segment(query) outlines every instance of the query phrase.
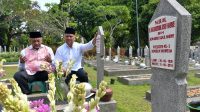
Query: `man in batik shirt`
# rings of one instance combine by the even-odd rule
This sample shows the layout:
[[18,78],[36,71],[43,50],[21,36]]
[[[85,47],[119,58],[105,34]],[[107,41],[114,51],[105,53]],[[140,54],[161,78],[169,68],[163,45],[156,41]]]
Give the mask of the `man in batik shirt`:
[[42,36],[40,32],[30,32],[30,39],[31,45],[21,51],[21,55],[19,60],[19,64],[20,72],[19,70],[16,74],[15,72],[14,78],[17,82],[21,89],[24,94],[30,94],[31,92],[31,90],[29,90],[28,83],[30,83],[34,81],[44,81],[48,80],[48,74],[49,71],[42,69],[41,66],[44,65],[47,67],[52,68],[52,61],[54,58],[54,54],[51,48],[42,44]]

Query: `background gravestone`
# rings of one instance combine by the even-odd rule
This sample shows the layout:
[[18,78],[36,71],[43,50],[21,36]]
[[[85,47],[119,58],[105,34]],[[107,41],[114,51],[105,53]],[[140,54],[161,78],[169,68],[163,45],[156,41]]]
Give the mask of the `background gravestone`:
[[120,47],[118,45],[117,49],[117,53],[118,61],[120,60]]
[[147,45],[146,45],[144,49],[145,63],[146,66],[149,67],[150,67],[150,58],[149,49]]
[[131,45],[129,48],[129,57],[131,60],[132,56],[132,50],[133,52],[132,47]]
[[[158,18],[162,16],[168,16],[175,17],[177,23],[175,27],[177,28],[175,33],[176,37],[175,49],[171,49],[176,51],[175,52],[174,61],[175,62],[173,66],[166,69],[164,66],[163,68],[157,67],[152,67],[152,73],[153,71],[151,86],[151,96],[152,112],[186,112],[186,90],[187,84],[186,77],[188,70],[188,66],[189,50],[191,35],[191,14],[184,8],[175,0],[161,0],[157,7],[153,16],[150,22],[150,23],[155,22],[156,18]],[[159,61],[157,60],[152,60],[152,50],[150,46],[151,60],[151,66],[152,66],[153,61]],[[164,35],[166,34],[165,30],[163,30],[164,32],[163,36]],[[163,21],[157,21],[158,23]],[[157,65],[157,62],[153,63]],[[151,41],[150,44],[151,46]]]
[[113,60],[112,59],[112,56],[111,58],[112,54],[112,50],[110,46],[109,49],[109,61]]
[[137,57],[141,56],[140,55],[140,48],[137,48]]

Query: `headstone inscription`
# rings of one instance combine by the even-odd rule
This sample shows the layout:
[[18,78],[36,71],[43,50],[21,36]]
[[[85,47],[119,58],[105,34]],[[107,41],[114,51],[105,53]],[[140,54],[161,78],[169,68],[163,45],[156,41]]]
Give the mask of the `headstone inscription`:
[[150,51],[152,71],[153,74],[151,78],[152,79],[151,86],[151,92],[152,92],[151,96],[152,112],[186,112],[186,90],[187,84],[186,77],[188,69],[189,48],[190,44],[191,34],[191,14],[175,0],[161,0],[157,7],[148,27],[149,33],[149,37]]

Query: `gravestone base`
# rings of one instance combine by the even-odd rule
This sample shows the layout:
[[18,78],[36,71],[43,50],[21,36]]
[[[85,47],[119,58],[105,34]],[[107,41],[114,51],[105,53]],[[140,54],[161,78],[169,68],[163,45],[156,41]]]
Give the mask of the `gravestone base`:
[[[191,86],[187,87],[187,103],[193,101],[200,101],[200,86]],[[151,102],[151,90],[147,90],[149,91],[146,91],[145,99],[150,102]],[[189,91],[193,91],[190,93],[196,93],[193,95],[189,95],[188,93]]]
[[137,85],[146,84],[150,84],[150,82],[151,74],[142,74],[138,75],[132,75],[122,76],[118,76],[118,81],[124,84],[129,85]]
[[116,101],[114,100],[110,100],[112,101],[104,102],[99,101],[101,102],[99,102],[100,112],[116,112]]

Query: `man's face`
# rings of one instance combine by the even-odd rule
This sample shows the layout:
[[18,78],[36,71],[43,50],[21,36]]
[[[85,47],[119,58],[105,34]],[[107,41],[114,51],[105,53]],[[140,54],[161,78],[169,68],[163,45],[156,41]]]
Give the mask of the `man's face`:
[[72,47],[73,43],[75,39],[75,35],[73,34],[65,34],[65,38],[64,36],[65,41],[69,47]]
[[38,37],[40,38],[30,38],[30,41],[34,49],[39,49],[42,43],[42,38]]

